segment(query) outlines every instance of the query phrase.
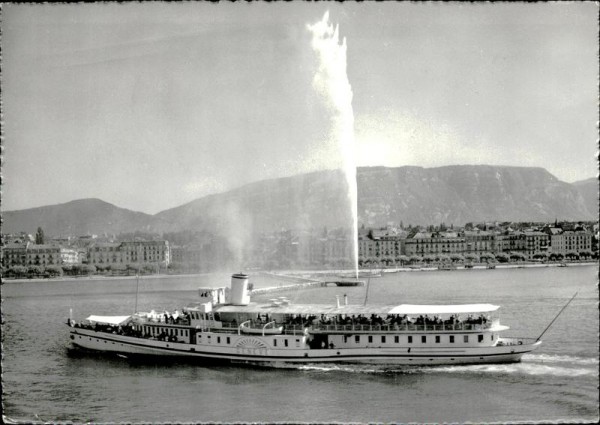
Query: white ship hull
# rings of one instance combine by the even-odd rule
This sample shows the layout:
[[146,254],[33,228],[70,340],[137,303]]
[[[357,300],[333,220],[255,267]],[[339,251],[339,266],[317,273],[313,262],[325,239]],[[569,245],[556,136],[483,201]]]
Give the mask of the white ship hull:
[[[524,354],[537,349],[541,342],[531,344],[496,346],[456,348],[426,348],[408,347],[386,348],[328,348],[322,349],[300,348],[286,348],[276,349],[256,346],[252,348],[241,346],[224,347],[193,344],[182,342],[173,342],[150,340],[83,329],[71,328],[71,342],[74,347],[100,352],[108,352],[138,356],[175,357],[200,360],[275,366],[283,366],[287,364],[310,363],[360,363],[390,365],[433,365],[499,363],[518,362]],[[260,338],[252,337],[253,341],[260,341]]]
[[450,365],[518,362],[524,354],[537,349],[542,341],[524,338],[502,338],[499,333],[510,328],[501,324],[493,313],[500,307],[490,304],[440,305],[414,305],[410,304],[375,306],[348,305],[345,297],[342,305],[338,297],[335,305],[317,304],[291,304],[285,299],[273,299],[267,304],[250,303],[248,275],[234,274],[229,292],[224,288],[199,288],[200,302],[174,314],[152,312],[123,316],[89,316],[83,323],[76,323],[69,319],[71,344],[75,347],[89,350],[139,356],[169,357],[272,366],[308,363],[358,363],[392,365]]

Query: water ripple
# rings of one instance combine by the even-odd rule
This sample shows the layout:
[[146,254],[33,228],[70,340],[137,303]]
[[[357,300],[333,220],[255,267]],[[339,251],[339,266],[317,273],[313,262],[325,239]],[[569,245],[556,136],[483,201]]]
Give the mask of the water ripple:
[[[441,366],[414,366],[396,367],[392,368],[383,366],[361,365],[340,365],[332,364],[328,365],[316,364],[311,364],[295,366],[300,370],[314,372],[335,372],[369,374],[434,374],[439,373],[462,374],[475,374],[482,373],[505,374],[542,375],[565,376],[596,376],[598,372],[596,368],[568,367],[550,365],[525,362],[520,363],[500,364]],[[587,359],[580,359],[580,363],[586,361],[582,364],[595,364]],[[553,358],[562,356],[546,356]],[[565,359],[564,362],[570,361]]]
[[549,363],[565,363],[581,365],[599,365],[599,359],[592,357],[579,357],[563,355],[534,354],[527,354],[523,356],[524,360],[536,362]]

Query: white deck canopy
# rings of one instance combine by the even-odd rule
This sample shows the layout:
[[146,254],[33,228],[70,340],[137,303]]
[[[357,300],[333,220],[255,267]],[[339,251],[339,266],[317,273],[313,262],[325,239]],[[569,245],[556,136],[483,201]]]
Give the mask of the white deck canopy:
[[488,304],[448,305],[416,305],[404,304],[395,306],[393,305],[366,305],[342,305],[338,308],[336,305],[318,304],[298,304],[275,306],[268,304],[261,305],[255,304],[251,304],[247,306],[238,306],[230,305],[220,306],[215,310],[220,313],[271,314],[286,314],[290,315],[299,314],[308,315],[312,314],[317,315],[321,314],[332,315],[364,315],[369,316],[372,314],[382,316],[393,314],[414,316],[423,315],[461,314],[468,313],[483,313],[495,311],[500,307]]
[[122,324],[131,318],[131,316],[102,316],[92,315],[84,319],[91,322],[107,324],[116,326]]
[[388,314],[411,315],[426,315],[449,314],[481,313],[492,312],[497,310],[499,306],[488,304],[449,305],[420,305],[402,304],[391,309]]

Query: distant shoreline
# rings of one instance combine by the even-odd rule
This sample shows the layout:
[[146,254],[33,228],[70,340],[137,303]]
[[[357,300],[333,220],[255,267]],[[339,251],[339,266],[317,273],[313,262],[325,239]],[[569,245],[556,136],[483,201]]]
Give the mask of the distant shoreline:
[[[340,269],[336,270],[284,270],[280,271],[268,270],[257,270],[256,273],[261,274],[268,275],[274,278],[278,278],[303,282],[314,282],[319,280],[317,277],[335,276],[348,275],[348,277],[355,273],[354,270],[346,269]],[[469,269],[458,265],[456,269],[446,270],[439,270],[437,266],[422,266],[369,269],[359,269],[359,278],[375,277],[390,273],[409,272],[438,271],[450,272],[461,270],[490,270],[486,264],[476,265]],[[127,280],[134,280],[138,276],[119,276],[92,275],[88,276],[68,276],[49,278],[28,278],[24,279],[2,278],[3,283],[56,282],[64,282],[82,280],[88,281]],[[560,267],[562,263],[529,263],[525,264],[511,263],[509,264],[494,264],[495,268],[502,269]],[[215,274],[220,272],[211,272],[209,273],[175,274],[164,274],[140,275],[139,277],[145,280],[150,279],[173,278],[191,278]],[[583,266],[598,265],[598,261],[586,261],[582,262],[565,262],[564,264],[570,267],[577,266]]]
[[[96,280],[100,281],[113,280],[135,280],[138,276],[116,276],[112,275],[108,276],[102,275],[92,275],[88,276],[81,275],[77,276],[68,276],[49,278],[27,278],[23,279],[3,278],[3,283],[36,282],[64,282],[80,280],[89,281]],[[140,279],[158,279],[167,277],[172,278],[176,278],[197,277],[212,274],[214,273],[196,273],[194,274],[165,274],[139,275]]]
[[[488,264],[478,264],[469,269],[464,266],[457,266],[456,269],[439,269],[438,266],[423,266],[403,267],[387,268],[359,269],[359,278],[375,277],[390,273],[409,272],[438,271],[445,271],[449,272],[463,270],[494,270],[488,268]],[[327,276],[338,276],[355,274],[354,270],[346,269],[340,269],[336,270],[330,270],[282,271],[271,271],[266,273],[283,277],[299,278],[298,275],[305,276],[314,276],[318,275]],[[561,263],[533,263],[520,264],[516,263],[502,264],[494,263],[495,268],[502,269],[533,268],[562,267]],[[567,266],[583,266],[598,265],[598,261],[582,261],[578,262],[563,262]]]

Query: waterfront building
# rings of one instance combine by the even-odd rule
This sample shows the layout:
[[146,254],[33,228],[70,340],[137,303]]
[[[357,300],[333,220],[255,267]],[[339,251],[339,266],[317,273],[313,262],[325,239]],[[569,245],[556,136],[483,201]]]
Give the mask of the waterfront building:
[[477,230],[469,231],[464,231],[465,247],[465,253],[470,253],[480,255],[484,253],[489,253],[496,252],[496,234],[488,231]]
[[174,263],[183,263],[185,258],[187,249],[185,247],[172,245],[174,246],[171,246],[171,262]]
[[398,258],[404,253],[407,234],[403,231],[399,232],[389,229],[370,230],[367,234],[363,233],[359,234],[358,241],[358,245],[359,257],[372,260],[375,259],[379,260],[383,259]]
[[330,232],[325,242],[326,246],[325,250],[328,263],[340,266],[345,266],[349,265],[351,260],[354,256],[352,238],[342,230],[338,232]]
[[123,264],[124,260],[119,243],[101,243],[92,243],[88,248],[87,260],[88,264],[96,265],[101,264],[103,265],[108,264]]
[[6,245],[2,248],[2,261],[4,267],[17,266],[28,266],[33,265],[44,266],[51,265],[74,264],[79,263],[79,254],[76,250],[62,247],[58,245],[51,244],[37,245],[30,242],[13,242]]
[[166,267],[170,261],[170,251],[168,241],[130,241],[122,242],[119,248],[122,255],[125,263],[129,264],[134,263],[163,263]]
[[79,250],[74,249],[61,247],[60,250],[60,254],[61,264],[71,264],[69,265],[81,263],[80,262]]
[[448,232],[419,232],[411,237],[406,239],[405,244],[405,251],[403,254],[408,256],[417,255],[421,256],[428,255],[450,254],[457,253],[465,253],[467,248],[466,239],[463,235],[453,231]]
[[170,249],[168,241],[129,241],[118,243],[106,243],[100,242],[92,243],[88,248],[87,260],[89,264],[95,265],[100,264],[123,264],[150,263],[154,264],[159,263],[167,266],[170,261]]
[[592,252],[592,234],[584,231],[570,231],[572,230],[563,231],[557,228],[550,228],[545,231],[549,238],[549,251],[553,253],[559,253],[564,255],[570,252],[575,252],[577,253],[586,251],[588,252]]
[[19,240],[11,242],[2,247],[2,262],[4,267],[7,267],[19,265],[23,266],[27,265],[27,250],[30,245],[32,245],[30,241],[24,242]]
[[526,241],[524,233],[520,231],[506,231],[496,235],[496,240],[494,253],[523,253],[526,248]]
[[55,245],[43,244],[37,245],[33,244],[28,246],[26,251],[27,265],[36,265],[41,266],[54,265],[58,265],[62,264],[61,251],[61,247]]
[[525,239],[525,250],[524,254],[528,256],[531,260],[535,254],[540,253],[547,252],[549,247],[549,237],[546,233],[539,231],[524,231]]
[[189,268],[193,270],[207,270],[209,265],[207,260],[210,256],[210,245],[195,245],[184,246],[171,246],[171,264],[180,264],[185,268]]

